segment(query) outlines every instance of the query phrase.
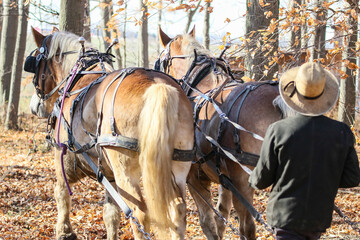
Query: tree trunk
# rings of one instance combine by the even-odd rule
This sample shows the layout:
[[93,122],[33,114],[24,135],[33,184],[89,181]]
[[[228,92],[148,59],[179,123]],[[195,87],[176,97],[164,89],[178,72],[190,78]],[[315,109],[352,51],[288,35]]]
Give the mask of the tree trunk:
[[[338,115],[338,120],[343,122],[349,125],[353,125],[355,118],[356,91],[356,83],[355,85],[356,78],[355,74],[352,72],[357,70],[349,68],[347,63],[343,62],[342,70],[346,73],[348,77],[340,80],[340,93]],[[348,60],[350,64],[356,64],[356,57],[355,52],[357,39],[358,25],[357,19],[355,19],[351,16],[349,16],[348,23],[347,25],[349,26],[345,34],[349,34],[344,42],[346,45],[345,49],[343,53],[343,59]],[[356,17],[359,13],[358,6],[359,8],[358,2],[354,1],[355,2],[350,2],[350,9],[356,9]]]
[[[161,0],[159,2],[158,19],[158,28],[159,30],[161,26],[162,16],[162,10],[163,4],[162,6],[163,1]],[[156,34],[157,51],[158,56],[159,55],[161,51],[162,47],[160,41],[159,34]]]
[[6,108],[6,102],[8,101],[10,88],[11,68],[13,61],[16,39],[16,33],[18,17],[18,9],[16,0],[4,0],[4,7],[3,12],[4,16],[3,19],[3,23],[1,35],[0,61],[0,107],[3,108],[1,115],[2,117],[6,116],[5,110]]
[[[296,59],[296,63],[293,65],[300,65],[301,61],[301,56],[302,38],[302,26],[301,24],[293,27],[293,31],[291,31],[291,48],[294,53],[295,59]],[[301,0],[293,0],[293,7],[294,9],[298,9],[301,8]],[[300,16],[298,17],[303,17],[300,11],[299,12]]]
[[19,0],[19,18],[17,32],[16,45],[15,49],[13,62],[12,67],[11,79],[9,99],[8,104],[5,125],[5,129],[17,129],[18,107],[19,106],[20,90],[23,64],[24,58],[24,54],[26,45],[27,29],[27,25],[28,21],[27,21],[29,10],[29,4],[24,7],[25,0]]
[[124,18],[123,35],[123,67],[126,68],[126,60],[127,56],[126,51],[126,31],[127,15],[127,1],[125,1],[125,4],[124,9],[125,7],[124,14]]
[[102,18],[101,26],[103,33],[103,37],[104,49],[106,50],[109,45],[111,41],[111,34],[110,30],[107,25],[110,19],[110,13],[112,6],[112,0],[100,0],[100,2],[102,5],[100,9],[101,9],[101,20]]
[[84,33],[83,35],[86,40],[90,42],[91,42],[91,26],[90,9],[90,1],[88,0],[84,0]]
[[[121,69],[122,67],[122,57],[120,52],[120,48],[119,44],[116,45],[112,47],[114,49],[116,66],[117,69]],[[119,31],[117,26],[116,25],[111,29],[113,34],[112,35],[119,40],[119,35],[120,37]],[[109,7],[109,16],[110,20],[108,21],[114,21],[114,19],[111,19],[111,17],[113,14],[113,4],[111,3]],[[113,38],[112,40],[114,40]]]
[[314,40],[314,47],[312,55],[313,55],[313,59],[325,58],[326,53],[325,46],[326,28],[326,24],[327,10],[322,7],[323,3],[327,1],[325,0],[317,0],[317,6],[319,10],[316,15],[316,20],[319,24],[316,26]]
[[80,36],[82,36],[84,31],[84,0],[61,0],[60,6],[59,23],[59,27],[61,31],[66,31],[71,32]]
[[[274,78],[278,70],[276,62],[269,66],[273,56],[278,50],[278,26],[272,25],[271,31],[268,31],[269,35],[267,36],[268,40],[266,42],[263,40],[263,36],[260,31],[265,30],[270,26],[272,18],[274,23],[277,21],[279,16],[279,1],[271,1],[269,6],[260,6],[257,0],[247,0],[246,30],[246,37],[252,40],[247,45],[245,61],[245,67],[246,69],[245,76],[256,81],[263,80],[270,80]],[[273,14],[268,18],[265,15],[265,12]],[[267,4],[267,1],[263,2]],[[273,42],[269,42],[270,39]]]
[[210,26],[210,9],[211,3],[209,0],[205,5],[204,23],[203,33],[204,45],[207,48],[205,49],[209,49],[210,45],[210,38],[209,34]]
[[[0,34],[2,30],[3,15],[3,1],[1,1],[0,4]],[[1,44],[1,40],[0,43]],[[1,45],[0,46],[1,48]]]
[[196,8],[191,10],[191,9],[188,10],[187,19],[187,21],[185,29],[185,33],[188,33],[190,28],[191,22],[192,24],[193,17],[197,11],[199,7],[202,0],[199,0],[197,5]]
[[147,12],[147,7],[143,1],[144,0],[140,0],[140,9],[142,9],[142,15],[141,19],[142,23],[139,27],[140,27],[138,35],[138,66],[142,67],[147,68],[149,67],[148,52],[148,22],[146,14]]

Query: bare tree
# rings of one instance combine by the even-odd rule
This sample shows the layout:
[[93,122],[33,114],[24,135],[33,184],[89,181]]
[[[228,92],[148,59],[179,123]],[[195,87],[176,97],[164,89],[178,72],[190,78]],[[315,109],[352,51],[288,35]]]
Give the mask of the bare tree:
[[[3,15],[4,13],[1,35],[0,61],[0,106],[6,108],[5,104],[8,101],[10,88],[11,68],[13,60],[16,40],[16,33],[18,17],[18,8],[16,0],[5,0],[4,3]],[[4,117],[6,115],[0,114]]]
[[27,33],[27,25],[28,21],[27,21],[29,10],[29,4],[25,5],[24,6],[25,0],[19,0],[19,19],[18,23],[16,43],[13,62],[12,67],[11,78],[10,91],[8,103],[7,110],[5,125],[5,129],[18,129],[17,121],[20,92],[21,80],[23,64]]
[[325,58],[326,53],[325,48],[326,27],[327,9],[323,7],[323,3],[327,1],[325,0],[317,0],[317,6],[316,19],[318,23],[316,26],[315,31],[314,42],[314,46],[312,54],[313,59]]
[[[251,39],[247,46],[245,61],[245,67],[246,69],[245,76],[251,79],[258,80],[268,80],[273,78],[278,69],[277,63],[270,66],[269,63],[272,62],[272,58],[278,50],[278,28],[276,24],[279,16],[279,1],[275,0],[263,1],[261,5],[257,0],[247,0],[246,30],[247,38]],[[267,32],[267,43],[271,44],[265,44],[264,36],[263,32]]]
[[[1,33],[3,18],[3,1],[0,1],[0,33]],[[0,43],[1,45],[1,40]]]
[[[121,69],[122,67],[122,58],[120,50],[120,47],[117,45],[116,44],[113,48],[115,53],[117,69]],[[114,37],[118,39],[119,35],[120,36],[118,28],[116,24],[115,23],[111,30],[113,34],[113,37]],[[109,16],[110,20],[108,21],[114,21],[116,20],[112,17],[113,13],[113,5],[111,2],[109,12]],[[115,39],[111,39],[113,40]]]
[[61,0],[60,6],[59,23],[59,27],[61,31],[66,31],[74,33],[80,36],[82,36],[84,31],[84,0]]
[[90,10],[90,4],[89,0],[84,0],[84,31],[83,35],[86,40],[90,42],[91,42],[91,27]]
[[[162,16],[163,1],[161,0],[159,2],[158,19],[158,28],[159,30],[161,26]],[[160,54],[161,49],[162,49],[160,41],[159,34],[156,34],[157,51],[158,54]]]
[[[302,27],[301,25],[297,25],[292,28],[295,30],[291,31],[291,46],[294,52],[296,53],[300,52],[301,48],[301,41],[302,33],[301,31]],[[301,7],[301,0],[293,0],[293,8],[298,10],[299,11]]]
[[142,12],[141,21],[139,28],[138,39],[138,66],[145,67],[143,68],[148,68],[149,66],[148,51],[148,25],[147,14],[148,10],[146,5],[143,0],[140,0],[140,8]]
[[101,12],[101,17],[102,21],[101,22],[101,26],[103,33],[103,37],[104,49],[106,49],[109,45],[109,41],[111,38],[111,32],[107,25],[110,19],[110,13],[112,4],[112,0],[100,0],[101,8],[100,6]]
[[210,19],[211,5],[211,1],[206,1],[205,8],[204,19],[203,36],[204,46],[208,49],[209,49],[210,43],[210,38],[209,34],[210,26]]
[[124,9],[125,7],[124,14],[124,18],[125,22],[124,20],[123,31],[123,35],[122,33],[123,37],[123,67],[126,68],[126,57],[127,59],[126,50],[126,24],[127,20],[126,22],[127,16],[127,1],[125,1],[125,4]]
[[[188,33],[190,28],[190,26],[193,20],[193,18],[195,14],[199,8],[202,0],[199,0],[195,8],[189,9],[187,13],[187,21],[185,29],[185,33]],[[182,4],[182,1],[179,3]]]
[[354,16],[350,15],[348,18],[347,23],[348,29],[345,30],[349,35],[345,36],[344,45],[345,43],[345,49],[343,52],[343,60],[348,60],[343,62],[342,71],[346,73],[347,77],[340,80],[340,93],[338,115],[338,120],[346,123],[351,126],[354,122],[355,118],[356,88],[356,77],[353,71],[356,71],[356,63],[356,54],[354,51],[358,38],[357,36],[358,32],[358,22],[357,17],[355,19],[354,17],[359,15],[359,5],[358,1],[347,0],[349,5],[349,9],[355,9],[356,13]]

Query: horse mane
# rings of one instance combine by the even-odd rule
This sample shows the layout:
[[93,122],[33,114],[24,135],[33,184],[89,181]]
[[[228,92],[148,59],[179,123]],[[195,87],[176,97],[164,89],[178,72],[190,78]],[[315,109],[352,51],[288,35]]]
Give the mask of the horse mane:
[[187,58],[188,60],[187,62],[189,66],[187,67],[189,67],[193,60],[194,56],[194,50],[196,50],[196,53],[199,55],[203,55],[210,56],[211,54],[209,50],[207,49],[201,44],[192,36],[188,34],[184,34],[183,36],[182,34],[182,50],[184,54],[184,55],[188,55],[192,57]]
[[[78,53],[81,49],[81,45],[79,42],[79,36],[72,33],[66,32],[60,31],[62,32],[56,32],[52,35],[49,52],[48,57],[50,59],[57,55],[58,57],[57,63],[61,64],[62,70],[64,74],[68,74],[70,72],[79,56]],[[85,48],[89,48],[92,47],[90,42],[85,41]],[[75,51],[75,53],[67,54],[62,54],[69,51]]]
[[273,104],[274,106],[279,108],[282,113],[282,118],[286,118],[289,117],[294,116],[298,113],[297,112],[290,108],[283,100],[280,95],[273,100]]
[[[196,51],[197,55],[205,55],[211,58],[211,54],[209,50],[207,49],[192,36],[189,34],[183,34],[182,37],[182,46],[181,46],[183,54],[186,55],[191,56],[185,59],[187,59],[187,66],[185,67],[189,68],[193,61],[195,56],[194,54],[194,50]],[[219,84],[221,80],[218,76],[214,74],[210,74],[209,76],[211,80],[212,81],[213,81],[217,84]]]

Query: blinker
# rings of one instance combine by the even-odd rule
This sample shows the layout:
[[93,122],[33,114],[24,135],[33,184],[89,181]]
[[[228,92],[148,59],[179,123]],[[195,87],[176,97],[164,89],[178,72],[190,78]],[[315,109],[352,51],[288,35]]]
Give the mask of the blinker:
[[35,56],[28,56],[25,61],[24,66],[24,71],[32,73],[36,73],[37,64],[37,60]]

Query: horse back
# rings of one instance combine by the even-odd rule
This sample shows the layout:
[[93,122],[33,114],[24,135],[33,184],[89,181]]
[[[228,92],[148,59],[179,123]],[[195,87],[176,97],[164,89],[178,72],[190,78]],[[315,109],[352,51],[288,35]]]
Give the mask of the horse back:
[[[278,86],[277,82],[250,82],[248,83],[240,84],[234,88],[228,96],[223,106],[224,106],[223,110],[232,121],[236,122],[247,130],[264,137],[267,129],[270,124],[281,119],[281,112],[277,107],[273,105],[273,101],[279,94]],[[256,139],[250,134],[243,131],[236,130],[235,128],[228,123],[225,123],[226,127],[224,127],[223,137],[221,139],[223,145],[233,149],[236,148],[241,148],[239,150],[257,154],[259,154],[262,142]]]

